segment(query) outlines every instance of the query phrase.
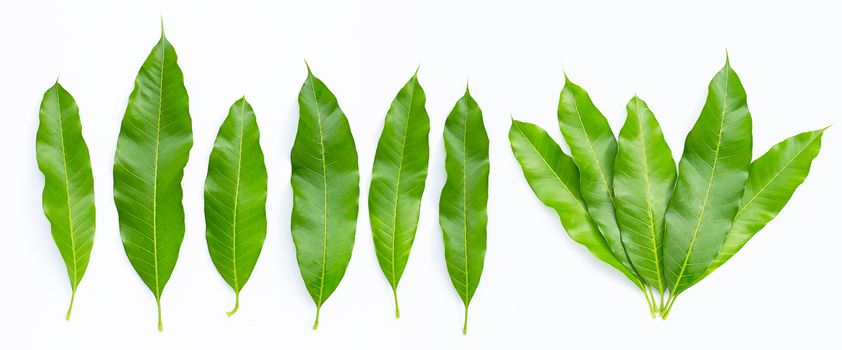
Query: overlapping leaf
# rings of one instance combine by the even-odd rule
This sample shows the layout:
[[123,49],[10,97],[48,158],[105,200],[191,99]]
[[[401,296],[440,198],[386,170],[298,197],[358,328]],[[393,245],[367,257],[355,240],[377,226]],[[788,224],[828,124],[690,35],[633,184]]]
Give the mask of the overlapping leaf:
[[327,87],[313,75],[308,66],[308,75],[299,94],[300,113],[297,133],[291,154],[293,199],[291,226],[300,271],[306,287],[317,307],[314,329],[318,327],[320,308],[338,286],[347,268],[353,248],[358,211],[359,193],[359,174],[356,148],[349,124],[335,97]]
[[384,127],[376,151],[369,194],[369,213],[376,254],[381,268],[393,291],[396,317],[400,316],[397,294],[397,287],[406,265],[415,236],[419,218],[421,201],[425,185],[429,155],[429,136],[430,123],[425,107],[426,96],[415,74],[397,94],[386,116]]
[[66,317],[69,321],[78,286],[87,268],[93,243],[95,230],[94,184],[89,153],[82,133],[78,107],[72,96],[57,82],[45,92],[40,108],[39,119],[39,126],[36,138],[36,156],[39,168],[44,175],[43,206],[46,217],[50,221],[52,235],[66,266],[72,293]]
[[259,130],[252,106],[242,97],[232,105],[228,115],[220,128],[209,160],[208,173],[205,185],[205,206],[206,234],[209,253],[216,268],[225,281],[231,286],[235,293],[235,307],[228,313],[229,317],[236,312],[239,306],[239,294],[249,278],[260,254],[266,235],[266,219],[267,175],[263,154],[259,141]]
[[161,296],[175,266],[185,229],[181,182],[192,144],[192,129],[188,106],[188,96],[184,86],[182,73],[177,63],[176,51],[162,33],[161,37],[141,67],[128,103],[117,144],[114,168],[114,196],[119,218],[121,236],[125,250],[131,264],[155,297],[158,310],[158,328],[162,331],[161,308]]
[[445,166],[447,174],[447,179],[441,193],[440,202],[440,223],[443,233],[446,263],[451,280],[464,304],[464,316],[463,333],[467,333],[467,324],[468,308],[479,283],[483,267],[486,248],[486,239],[489,163],[489,146],[480,108],[466,88],[465,95],[458,101],[446,120],[444,131],[444,142],[446,154]]

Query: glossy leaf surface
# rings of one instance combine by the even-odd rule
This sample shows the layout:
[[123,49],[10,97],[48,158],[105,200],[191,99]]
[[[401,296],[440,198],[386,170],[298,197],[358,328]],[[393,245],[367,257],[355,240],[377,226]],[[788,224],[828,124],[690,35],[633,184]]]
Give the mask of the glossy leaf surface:
[[774,146],[762,156],[752,163],[740,206],[733,223],[722,247],[715,259],[706,272],[705,276],[709,274],[723,264],[735,254],[760,230],[780,212],[809,173],[812,162],[819,153],[821,146],[821,140],[825,129],[805,132],[789,138]]
[[426,96],[415,74],[398,93],[386,115],[384,127],[380,137],[375,155],[369,197],[369,213],[376,255],[381,268],[392,289],[395,301],[396,318],[400,316],[398,305],[397,292],[398,283],[406,266],[418,224],[422,196],[425,186],[429,156],[429,136],[430,122],[425,107]]
[[526,179],[533,191],[542,203],[556,211],[566,232],[575,241],[583,245],[595,256],[620,271],[633,281],[637,280],[636,275],[624,266],[613,254],[604,238],[589,215],[579,191],[579,172],[572,159],[564,153],[556,142],[541,128],[533,124],[512,120],[509,136],[513,153],[520,164]]
[[676,187],[667,210],[664,242],[665,276],[673,298],[697,282],[719,252],[739,206],[748,173],[752,152],[752,121],[746,102],[746,95],[740,80],[727,61],[724,66],[710,82],[707,99],[700,116],[686,138],[683,155],[679,164]]
[[357,152],[348,121],[340,108],[334,95],[308,68],[308,74],[298,98],[300,110],[298,128],[291,154],[293,201],[291,229],[300,271],[306,287],[317,307],[314,329],[318,326],[319,315],[322,305],[335,290],[343,277],[350,259],[354,242],[359,203],[359,176]]
[[248,280],[260,254],[266,235],[266,224],[267,171],[264,162],[264,157],[259,141],[259,130],[252,107],[243,97],[232,105],[226,118],[220,128],[210,156],[204,196],[206,229],[206,235],[209,252],[216,269],[235,292],[236,299],[234,308],[228,315],[237,311],[239,304],[239,293]]
[[[614,164],[617,152],[617,141],[605,117],[596,107],[585,90],[565,77],[565,84],[560,95],[558,110],[558,120],[560,128],[566,142],[570,148],[573,159],[579,169],[581,194],[587,206],[589,214],[597,225],[616,258],[630,270],[634,271],[625,251],[615,215],[613,181]],[[640,286],[639,278],[635,283]]]
[[119,218],[121,236],[125,250],[130,262],[148,288],[152,291],[158,305],[158,329],[162,329],[160,306],[162,292],[171,275],[176,263],[185,229],[181,182],[192,144],[192,129],[188,106],[188,98],[174,48],[163,34],[141,67],[136,79],[123,120],[117,143],[114,168],[114,196]]
[[36,156],[39,168],[44,175],[43,210],[50,223],[53,238],[65,263],[70,283],[72,294],[66,317],[69,321],[77,288],[87,268],[94,239],[95,227],[94,184],[89,152],[82,134],[81,123],[78,108],[74,98],[57,82],[45,92],[40,108],[38,129],[36,139]]
[[486,240],[489,163],[489,144],[480,108],[466,89],[465,95],[458,101],[446,120],[444,130],[444,142],[446,154],[445,166],[447,178],[440,197],[440,223],[443,233],[446,263],[451,280],[465,307],[465,315],[463,333],[467,333],[467,323],[468,307],[477,288],[483,268],[486,246]]
[[676,175],[676,166],[659,124],[645,102],[635,96],[627,105],[627,118],[619,134],[617,157],[614,166],[614,186],[616,213],[622,239],[630,260],[636,271],[646,283],[662,293],[666,287],[663,277],[663,257],[662,250],[665,212],[674,187]]

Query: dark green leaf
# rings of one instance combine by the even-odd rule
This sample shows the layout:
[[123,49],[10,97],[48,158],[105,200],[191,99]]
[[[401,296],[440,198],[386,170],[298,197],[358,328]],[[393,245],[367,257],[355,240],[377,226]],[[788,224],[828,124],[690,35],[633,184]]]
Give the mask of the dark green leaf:
[[463,333],[467,333],[467,322],[468,308],[480,280],[486,249],[486,238],[489,162],[489,146],[480,108],[466,89],[465,95],[458,101],[446,120],[444,131],[444,142],[446,154],[445,166],[447,174],[447,179],[441,193],[440,202],[440,224],[442,228],[447,268],[453,284],[464,304],[465,314]]
[[293,206],[291,222],[292,235],[296,249],[298,263],[306,287],[317,307],[314,329],[317,328],[321,306],[335,290],[343,277],[350,259],[354,242],[359,200],[359,177],[357,153],[348,121],[339,106],[335,97],[325,85],[311,73],[308,66],[308,75],[299,94],[300,113],[297,133],[291,154],[292,170]]
[[45,92],[40,108],[38,129],[36,141],[36,155],[39,168],[44,175],[43,206],[45,214],[51,225],[52,235],[66,266],[72,292],[70,304],[65,318],[69,320],[77,288],[87,268],[94,239],[95,226],[94,186],[89,152],[82,135],[79,112],[75,99],[57,82]]
[[376,254],[382,270],[392,288],[395,302],[396,317],[400,316],[397,295],[397,287],[407,262],[415,236],[419,218],[421,201],[425,185],[429,155],[429,136],[430,123],[425,107],[426,96],[415,74],[397,94],[387,114],[375,156],[369,198],[369,212]]
[[235,307],[227,314],[230,316],[237,311],[239,304],[239,293],[248,280],[260,254],[266,235],[266,219],[267,173],[264,162],[264,157],[259,141],[259,130],[252,106],[242,97],[232,105],[228,115],[220,128],[209,160],[208,173],[205,185],[205,213],[207,242],[210,255],[219,273],[235,292]]

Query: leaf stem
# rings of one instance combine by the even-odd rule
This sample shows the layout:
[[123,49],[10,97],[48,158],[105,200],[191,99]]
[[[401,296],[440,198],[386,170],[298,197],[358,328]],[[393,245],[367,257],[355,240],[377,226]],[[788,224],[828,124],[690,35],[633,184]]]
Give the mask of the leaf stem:
[[76,292],[76,287],[72,288],[72,292],[70,302],[66,315],[66,321],[69,321],[70,319],[71,313],[73,306],[75,298]]
[[317,330],[318,328],[319,322],[319,318],[321,305],[318,305],[317,308],[316,315],[313,327],[313,330]]
[[236,313],[239,307],[239,292],[235,292],[235,305],[232,311],[227,312],[227,316],[231,317],[233,315]]
[[463,334],[464,335],[468,334],[467,333],[468,317],[468,305],[466,302],[464,310]]
[[400,312],[399,307],[397,294],[396,289],[396,287],[393,287],[393,293],[395,305],[395,316],[396,318],[400,318]]
[[648,287],[644,286],[642,289],[647,302],[647,304],[649,308],[650,314],[653,319],[656,318],[655,305],[654,307],[653,301],[650,297],[650,293]]
[[156,296],[157,311],[158,319],[158,331],[161,332],[163,331],[162,317],[161,306],[160,296]]
[[662,320],[666,320],[671,311],[671,310],[678,295],[676,293],[675,295],[671,294],[668,300],[666,306],[666,310],[661,314]]

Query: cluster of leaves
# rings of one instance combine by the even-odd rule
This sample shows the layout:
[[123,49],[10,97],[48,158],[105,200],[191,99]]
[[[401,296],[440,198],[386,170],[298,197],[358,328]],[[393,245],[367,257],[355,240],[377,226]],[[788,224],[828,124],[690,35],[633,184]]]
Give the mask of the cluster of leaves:
[[[713,78],[708,89],[708,96],[700,116],[686,138],[684,152],[677,169],[669,147],[654,115],[645,102],[635,96],[628,104],[626,121],[616,139],[604,115],[596,108],[585,90],[566,79],[560,98],[558,110],[559,126],[573,157],[566,155],[546,131],[535,125],[513,120],[509,135],[513,151],[531,188],[542,202],[557,212],[565,229],[573,240],[583,245],[597,257],[626,275],[644,293],[653,319],[657,314],[666,319],[677,297],[724,263],[745,245],[750,238],[776,216],[808,174],[812,161],[818,154],[824,129],[802,133],[782,141],[752,163],[752,124],[742,83],[726,58],[726,64]],[[656,301],[655,293],[660,294],[660,302]]]

